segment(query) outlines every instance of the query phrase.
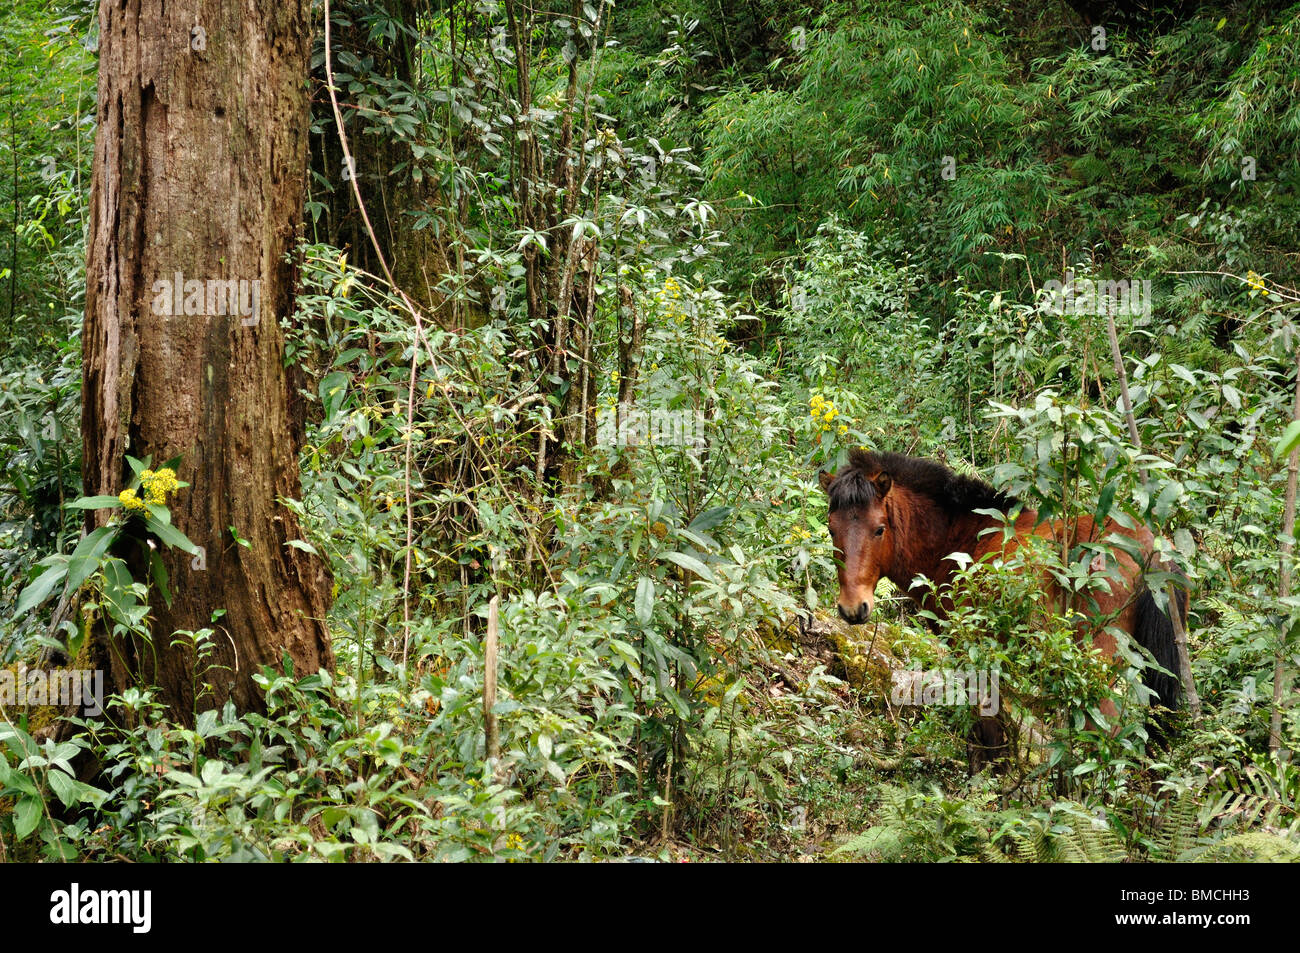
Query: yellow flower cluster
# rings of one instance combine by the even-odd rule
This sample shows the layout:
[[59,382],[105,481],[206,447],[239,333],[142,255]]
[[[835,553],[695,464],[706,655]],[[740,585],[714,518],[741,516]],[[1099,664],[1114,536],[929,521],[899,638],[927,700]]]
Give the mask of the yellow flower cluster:
[[166,493],[175,491],[180,485],[172,468],[164,467],[156,471],[145,469],[140,474],[143,499],[137,489],[127,489],[118,494],[118,498],[124,508],[129,511],[142,510],[148,505],[163,505],[166,501]]
[[[832,402],[828,401],[819,394],[814,394],[810,399],[810,415],[821,432],[827,432],[831,430],[839,413]],[[839,424],[837,432],[842,436],[847,433],[848,427],[844,424]]]
[[145,500],[149,505],[163,505],[166,500],[166,493],[175,491],[179,486],[174,469],[164,467],[156,472],[148,469],[141,472],[141,483],[146,495]]
[[663,289],[655,293],[655,298],[664,308],[666,314],[673,319],[676,324],[683,324],[686,318],[686,313],[680,303],[683,296],[680,283],[673,276],[665,278]]
[[810,531],[803,527],[794,527],[786,538],[786,543],[795,543],[804,541],[809,539],[813,536]]
[[1267,286],[1263,277],[1251,269],[1247,274],[1246,279],[1247,283],[1252,290],[1252,297],[1257,293],[1262,293],[1267,291]]

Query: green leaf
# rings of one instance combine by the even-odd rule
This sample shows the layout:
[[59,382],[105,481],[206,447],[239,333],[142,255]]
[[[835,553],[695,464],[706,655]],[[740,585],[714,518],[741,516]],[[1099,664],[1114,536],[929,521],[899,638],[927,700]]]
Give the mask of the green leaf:
[[705,564],[695,557],[674,551],[664,553],[666,559],[710,582],[716,581],[712,573]]
[[70,807],[74,806],[79,799],[75,780],[61,770],[53,769],[48,772],[47,780],[51,789],[65,806]]
[[635,648],[626,642],[616,639],[610,639],[610,646],[613,653],[617,656],[634,671],[639,671],[640,665],[640,658],[639,654]]
[[1276,445],[1275,454],[1279,458],[1288,456],[1300,443],[1300,419],[1289,424]]
[[718,542],[706,534],[692,531],[690,528],[684,527],[676,529],[676,534],[682,539],[693,544],[701,550],[707,552],[716,551],[719,547]]
[[106,593],[111,597],[119,597],[130,588],[134,580],[126,563],[119,558],[111,556],[101,562],[102,571],[106,581]]
[[147,521],[147,528],[154,533],[166,544],[180,549],[192,555],[196,555],[200,548],[190,541],[184,534],[169,523],[164,521],[151,512],[150,517]]
[[222,776],[223,772],[222,762],[214,758],[206,762],[201,769],[201,776],[203,784],[210,787],[215,786]]
[[104,526],[93,531],[84,537],[75,548],[68,562],[68,574],[65,592],[70,594],[76,591],[80,586],[98,567],[102,556],[117,537],[119,530],[118,526]]
[[[3,756],[0,756],[0,791],[7,793],[22,793],[39,798],[39,790],[30,778],[25,774],[10,767]],[[10,740],[11,747],[14,742]]]
[[155,549],[150,550],[150,560],[151,574],[161,593],[168,608],[171,608],[172,601],[168,586],[169,578],[161,553]]
[[1117,490],[1117,483],[1111,483],[1102,490],[1094,516],[1095,522],[1103,525],[1109,513]]
[[738,696],[747,686],[747,684],[744,678],[738,678],[727,690],[722,701],[722,706],[730,705]]
[[1152,509],[1153,515],[1160,520],[1166,519],[1184,491],[1183,485],[1177,481],[1172,481],[1163,487]]
[[324,410],[324,419],[327,423],[332,422],[347,396],[347,388],[350,381],[350,375],[343,371],[333,371],[323,377],[319,385],[319,392]]
[[20,799],[14,810],[15,838],[21,842],[35,830],[43,814],[43,802],[38,798],[28,796]]
[[706,532],[724,521],[732,513],[733,507],[727,506],[717,506],[697,515],[686,528],[694,532]]
[[114,507],[118,507],[122,505],[118,497],[105,495],[82,497],[74,501],[65,504],[65,509],[98,509]]
[[46,600],[57,585],[67,575],[67,564],[65,562],[47,569],[23,590],[19,596],[14,612],[15,616],[21,617]]
[[649,624],[653,615],[655,588],[654,580],[647,576],[643,576],[638,580],[634,603],[634,610],[637,621],[643,625]]
[[684,721],[689,719],[690,715],[690,710],[689,706],[679,693],[667,685],[662,685],[660,689],[664,697],[671,705],[676,715]]

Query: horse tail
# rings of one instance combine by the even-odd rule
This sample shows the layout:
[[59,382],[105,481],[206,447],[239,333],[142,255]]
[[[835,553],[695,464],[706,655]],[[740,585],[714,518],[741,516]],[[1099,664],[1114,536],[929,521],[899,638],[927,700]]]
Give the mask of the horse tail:
[[[1149,666],[1144,670],[1143,684],[1155,694],[1151,704],[1159,704],[1172,711],[1179,710],[1182,693],[1180,667],[1173,623],[1168,613],[1158,605],[1150,589],[1145,587],[1137,599],[1134,636],[1137,642],[1149,651],[1161,670]],[[1185,630],[1187,615],[1187,589],[1175,583],[1174,588],[1178,611]],[[1157,719],[1156,726],[1160,735],[1165,735],[1163,720]]]

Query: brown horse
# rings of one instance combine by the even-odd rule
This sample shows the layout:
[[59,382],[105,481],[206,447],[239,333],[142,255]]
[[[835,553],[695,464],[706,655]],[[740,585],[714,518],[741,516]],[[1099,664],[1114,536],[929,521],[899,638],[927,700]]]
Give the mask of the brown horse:
[[[1129,537],[1150,564],[1155,538],[1143,528],[1128,529],[1109,519],[1101,528],[1088,516],[1075,521],[1038,521],[1036,512],[1023,510],[1010,525],[990,513],[1007,514],[1019,507],[1019,500],[978,480],[955,473],[933,461],[899,455],[854,450],[847,465],[836,474],[822,473],[820,483],[829,496],[829,529],[835,549],[839,581],[838,612],[847,623],[866,623],[874,607],[876,585],[884,577],[940,616],[952,607],[941,595],[936,606],[931,593],[942,593],[960,566],[950,555],[964,552],[977,561],[990,554],[1009,555],[1025,537],[1037,536],[1068,544],[1099,541],[1114,532]],[[1109,557],[1098,552],[1091,568],[1105,570],[1108,557],[1118,563],[1105,586],[1093,592],[1091,605],[1078,608],[1093,620],[1107,619],[1148,650],[1165,673],[1148,666],[1143,681],[1162,705],[1175,710],[1179,702],[1178,660],[1172,621],[1156,603],[1145,583],[1143,567],[1122,547],[1111,546]],[[1115,655],[1116,639],[1102,626],[1094,627],[1093,643],[1107,659]],[[917,575],[933,581],[934,588],[911,586]],[[1185,617],[1185,593],[1181,594],[1180,616]],[[1104,714],[1114,716],[1113,706],[1105,705]],[[1046,588],[1056,590],[1053,580],[1047,579]],[[988,724],[981,733],[987,740]]]

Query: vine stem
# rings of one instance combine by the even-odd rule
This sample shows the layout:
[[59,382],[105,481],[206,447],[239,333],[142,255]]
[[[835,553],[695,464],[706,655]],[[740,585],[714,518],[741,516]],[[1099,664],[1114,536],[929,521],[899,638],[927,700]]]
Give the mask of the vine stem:
[[403,617],[403,648],[402,663],[404,671],[408,663],[411,628],[410,595],[413,543],[413,504],[411,492],[412,450],[414,427],[414,400],[420,344],[423,340],[431,355],[432,351],[425,337],[421,313],[394,279],[375,233],[358,185],[355,162],[349,147],[343,119],[337,98],[332,69],[331,22],[331,0],[324,0],[324,29],[326,85],[350,182],[372,246],[389,286],[395,290],[415,322],[415,331],[408,382],[404,447],[404,490],[406,523],[405,532],[405,551],[402,593]]

